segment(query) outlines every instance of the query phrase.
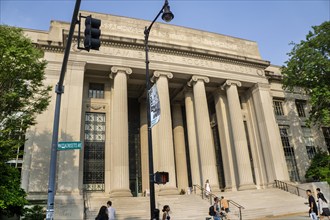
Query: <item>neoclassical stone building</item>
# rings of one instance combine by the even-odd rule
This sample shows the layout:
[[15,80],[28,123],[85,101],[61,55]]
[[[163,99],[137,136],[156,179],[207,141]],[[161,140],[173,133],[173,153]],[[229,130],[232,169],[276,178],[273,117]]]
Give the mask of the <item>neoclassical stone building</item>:
[[[174,194],[195,184],[202,186],[208,178],[214,191],[228,190],[262,189],[271,185],[275,179],[285,181],[304,181],[304,173],[317,146],[327,149],[326,140],[329,148],[330,128],[310,129],[305,124],[309,98],[302,94],[288,94],[282,90],[280,69],[261,58],[257,43],[253,41],[156,22],[149,37],[150,73],[159,93],[161,112],[160,122],[152,128],[154,171],[169,171],[170,181],[165,185],[155,187],[158,195]],[[85,16],[92,14],[93,18],[101,19],[102,41],[100,50],[87,52],[77,49],[77,32],[72,47],[65,77],[61,108],[59,141],[80,141],[84,144],[81,150],[59,151],[57,164],[56,205],[64,212],[55,214],[65,216],[66,210],[83,213],[83,192],[93,192],[112,196],[139,196],[149,188],[146,101],[145,57],[143,32],[149,21],[82,11]],[[51,142],[56,94],[52,92],[52,99],[47,111],[38,116],[37,123],[27,134],[22,169],[22,185],[31,200],[47,200],[47,192]],[[51,21],[50,31],[24,30],[36,45],[44,50],[44,58],[48,61],[45,83],[54,87],[58,81],[63,59],[64,47],[70,24],[65,22]]]

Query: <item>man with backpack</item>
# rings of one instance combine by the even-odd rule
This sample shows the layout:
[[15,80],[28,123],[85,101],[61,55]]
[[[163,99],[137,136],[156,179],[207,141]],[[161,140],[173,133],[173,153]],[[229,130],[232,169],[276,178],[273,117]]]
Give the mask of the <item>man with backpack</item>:
[[221,216],[219,204],[219,198],[217,197],[214,198],[214,203],[213,205],[209,207],[209,215],[214,217],[212,218],[215,220],[221,220]]

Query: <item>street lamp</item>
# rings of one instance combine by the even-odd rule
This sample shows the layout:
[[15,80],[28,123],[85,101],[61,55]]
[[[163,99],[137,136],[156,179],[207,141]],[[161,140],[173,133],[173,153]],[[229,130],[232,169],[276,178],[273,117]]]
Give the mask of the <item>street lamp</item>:
[[162,13],[162,19],[167,22],[170,22],[174,17],[173,13],[170,11],[170,7],[168,3],[168,0],[165,0],[165,2],[163,6],[155,18],[149,26],[150,27],[145,27],[144,35],[145,37],[145,44],[146,62],[145,60],[146,66],[146,77],[147,99],[147,111],[148,133],[148,147],[149,169],[149,176],[150,198],[150,212],[151,220],[155,219],[158,220],[159,218],[159,210],[155,210],[155,200],[154,179],[153,156],[152,142],[152,138],[151,121],[149,92],[150,88],[149,66],[148,51],[149,50],[148,45],[149,34],[152,27],[154,23]]

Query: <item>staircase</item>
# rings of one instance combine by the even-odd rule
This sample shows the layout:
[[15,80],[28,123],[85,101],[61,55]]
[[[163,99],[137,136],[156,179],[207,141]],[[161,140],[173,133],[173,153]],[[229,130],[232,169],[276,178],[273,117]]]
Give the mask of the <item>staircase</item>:
[[[253,190],[233,192],[223,192],[219,193],[219,196],[223,196],[228,199],[236,202],[244,207],[242,210],[242,219],[246,220],[251,219],[266,219],[270,217],[289,214],[307,212],[308,208],[304,203],[308,200],[278,189],[266,189],[262,190]],[[206,199],[202,199],[200,195],[191,194],[191,195],[156,196],[156,207],[160,210],[160,214],[162,214],[161,210],[164,205],[169,205],[171,209],[171,219],[178,220],[204,220],[208,217],[208,209],[210,205],[210,201]],[[118,220],[141,220],[150,219],[150,214],[149,197],[123,197],[121,198],[112,198],[110,199],[113,203],[113,206],[116,210]],[[109,199],[101,194],[100,195],[95,194],[86,196],[86,207],[85,219],[90,220],[94,220],[100,207],[107,204],[106,203]],[[231,220],[239,219],[239,214],[238,209],[230,205],[230,211],[229,216]]]

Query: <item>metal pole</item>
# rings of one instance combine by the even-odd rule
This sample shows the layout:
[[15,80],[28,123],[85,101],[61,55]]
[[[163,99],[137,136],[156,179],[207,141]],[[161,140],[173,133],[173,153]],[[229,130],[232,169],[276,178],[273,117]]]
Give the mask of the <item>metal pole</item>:
[[50,166],[49,175],[48,192],[48,196],[46,216],[46,220],[53,220],[54,214],[54,208],[55,186],[56,179],[57,157],[58,133],[60,114],[61,100],[61,96],[64,92],[63,83],[65,74],[72,41],[73,36],[76,23],[79,22],[77,18],[80,6],[81,0],[76,0],[76,2],[73,14],[66,46],[59,80],[55,90],[56,94],[56,101],[54,117],[53,131],[52,140],[51,151]]
[[146,78],[147,98],[146,102],[147,104],[147,112],[148,132],[148,148],[149,168],[149,178],[150,198],[150,215],[151,220],[153,220],[155,207],[155,202],[154,181],[154,176],[153,157],[152,136],[152,132],[150,114],[150,101],[149,97],[150,83],[149,72],[149,68],[148,49],[149,51],[148,45],[148,41],[149,31],[146,27],[144,34],[145,32],[145,40],[146,66]]
[[146,78],[147,98],[147,102],[146,100],[147,107],[147,111],[148,133],[148,148],[149,170],[149,177],[150,199],[150,219],[152,220],[156,219],[157,220],[159,219],[159,212],[157,217],[156,215],[155,217],[156,211],[155,200],[154,179],[153,155],[152,138],[151,118],[150,117],[150,106],[149,91],[151,87],[150,83],[149,70],[149,65],[148,50],[149,52],[148,44],[149,34],[153,24],[158,18],[163,11],[164,8],[166,4],[166,1],[165,3],[155,18],[149,26],[150,27],[145,27],[144,36],[145,34],[145,46],[146,62],[145,60],[146,66]]

